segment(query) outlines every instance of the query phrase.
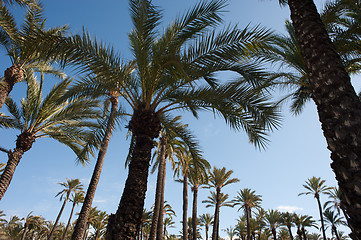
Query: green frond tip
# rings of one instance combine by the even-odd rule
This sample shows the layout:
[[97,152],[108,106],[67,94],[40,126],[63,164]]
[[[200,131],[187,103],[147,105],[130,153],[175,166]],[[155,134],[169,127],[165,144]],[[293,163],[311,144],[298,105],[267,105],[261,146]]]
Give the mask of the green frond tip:
[[288,4],[288,0],[279,0],[279,2],[280,6],[284,7],[285,6]]

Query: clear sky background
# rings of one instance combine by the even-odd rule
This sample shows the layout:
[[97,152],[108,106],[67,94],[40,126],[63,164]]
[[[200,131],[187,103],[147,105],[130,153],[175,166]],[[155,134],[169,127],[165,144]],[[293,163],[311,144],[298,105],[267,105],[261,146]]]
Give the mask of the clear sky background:
[[[310,101],[301,115],[295,117],[289,114],[289,110],[286,104],[282,110],[284,117],[282,127],[269,135],[270,143],[267,150],[259,151],[249,143],[244,132],[234,132],[220,119],[214,119],[212,114],[203,113],[197,121],[188,114],[178,113],[184,115],[183,122],[188,123],[190,128],[199,140],[205,157],[213,166],[226,168],[234,171],[233,177],[239,178],[241,182],[227,186],[222,190],[233,199],[241,188],[250,188],[262,196],[262,206],[266,209],[274,209],[294,211],[298,213],[312,215],[317,221],[319,217],[316,200],[311,196],[297,196],[305,189],[301,186],[309,177],[316,176],[326,180],[328,186],[336,185],[335,177],[330,167],[330,153],[326,148],[326,143],[319,123],[315,105]],[[75,164],[75,155],[64,146],[50,139],[38,139],[31,150],[25,153],[16,171],[10,186],[0,204],[0,208],[9,216],[14,215],[24,217],[31,211],[36,215],[40,215],[54,222],[62,203],[54,196],[63,188],[56,183],[65,182],[67,178],[79,178],[85,187],[88,185],[94,165],[94,160],[86,167]],[[131,27],[127,0],[113,0],[99,1],[91,0],[63,1],[43,0],[48,27],[69,24],[72,33],[80,33],[83,26],[92,34],[115,47],[125,59],[131,59],[127,35]],[[126,138],[125,121],[113,135],[105,161],[103,171],[93,205],[110,214],[116,211],[123,189],[127,174],[124,163],[129,144]],[[279,32],[284,32],[284,21],[289,18],[289,10],[278,6],[278,0],[230,0],[224,16],[225,23],[236,23],[242,28],[248,24],[254,26],[259,24]],[[181,228],[182,204],[182,185],[173,181],[173,171],[168,167],[165,198],[176,212],[175,228],[169,229],[170,233],[178,234]],[[164,23],[167,23],[196,3],[196,0],[157,0],[153,2],[164,10]],[[220,214],[220,230],[234,225],[241,214],[237,209],[223,208]],[[17,131],[0,129],[0,146],[9,149],[14,149]],[[145,208],[149,209],[154,201],[156,174],[150,175]],[[213,213],[215,209],[208,209],[200,202],[209,196],[209,189],[200,189],[198,213]],[[11,65],[4,52],[0,50],[0,72],[2,77],[5,69]],[[13,97],[24,96],[25,83],[15,85]],[[70,212],[70,204],[68,204],[60,221],[66,222]],[[7,155],[0,151],[0,162],[7,162]],[[14,8],[16,15],[21,19],[22,9]],[[48,77],[46,81],[50,86],[58,81]],[[189,216],[191,216],[191,194],[189,190]],[[320,7],[325,1],[315,1]],[[326,196],[321,196],[322,203],[326,200]],[[327,236],[332,236],[329,228]],[[221,231],[221,236],[226,237],[225,233]]]

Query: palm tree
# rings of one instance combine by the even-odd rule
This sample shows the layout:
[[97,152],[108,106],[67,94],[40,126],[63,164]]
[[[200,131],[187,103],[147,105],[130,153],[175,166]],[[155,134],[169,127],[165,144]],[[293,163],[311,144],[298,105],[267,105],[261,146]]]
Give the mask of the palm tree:
[[315,6],[313,0],[280,0],[280,4],[288,4],[291,14],[292,23],[294,27],[296,36],[310,80],[310,89],[313,99],[316,104],[319,117],[331,156],[332,161],[331,166],[336,175],[342,195],[341,200],[349,217],[347,220],[352,232],[350,237],[360,240],[361,232],[361,205],[358,194],[354,189],[361,189],[361,183],[355,179],[361,179],[361,171],[354,172],[354,166],[360,166],[360,155],[358,150],[361,143],[361,133],[356,129],[359,129],[361,116],[361,103],[351,84],[349,75],[347,73],[340,58],[331,42]]
[[1,81],[0,88],[0,109],[2,108],[6,100],[14,85],[21,81],[34,71],[39,71],[51,73],[64,77],[64,74],[50,66],[49,61],[55,53],[50,52],[56,50],[53,46],[59,42],[63,34],[67,29],[67,27],[58,27],[45,30],[44,27],[45,20],[43,16],[41,5],[36,1],[15,1],[27,6],[24,22],[20,29],[16,26],[16,22],[14,17],[5,5],[1,4],[0,7],[0,45],[4,48],[13,65],[5,70],[4,77]]
[[174,227],[174,222],[172,218],[170,217],[166,217],[165,219],[164,217],[163,230],[163,236],[166,238],[168,234],[167,229],[171,227],[171,228]]
[[70,201],[73,202],[71,211],[68,222],[64,231],[64,233],[62,239],[63,240],[64,240],[68,229],[71,223],[72,215],[73,217],[74,208],[81,203],[85,202],[84,201],[84,192],[82,191],[72,192],[72,199],[71,197]]
[[321,180],[321,178],[311,177],[313,178],[309,178],[303,186],[305,188],[309,191],[298,194],[300,195],[307,195],[312,194],[316,199],[318,204],[319,212],[321,220],[321,224],[323,236],[324,239],[327,239],[326,236],[323,217],[323,212],[321,203],[320,198],[320,194],[326,193],[327,191],[331,189],[331,188],[326,186],[325,184],[325,180]]
[[294,225],[293,220],[294,222],[294,213],[284,212],[282,213],[281,214],[281,224],[287,227],[288,233],[291,240],[293,240],[292,227]]
[[90,224],[94,230],[93,234],[91,239],[98,240],[102,239],[103,235],[104,236],[106,229],[106,225],[108,216],[106,212],[104,211],[98,211],[96,216],[91,220]]
[[205,227],[205,233],[206,235],[205,240],[208,240],[208,233],[209,227],[212,223],[213,225],[213,218],[214,220],[213,216],[212,216],[208,213],[204,214],[202,214],[199,219],[200,223],[200,225]]
[[99,112],[94,108],[98,106],[97,100],[79,98],[69,101],[62,98],[71,82],[70,78],[53,87],[47,96],[43,100],[42,96],[43,76],[42,74],[40,83],[36,80],[35,76],[27,77],[28,86],[27,93],[27,98],[21,102],[20,108],[9,97],[6,103],[9,111],[12,116],[0,115],[0,125],[3,125],[3,119],[10,119],[13,124],[5,127],[13,127],[20,130],[21,134],[17,136],[16,147],[12,150],[7,150],[8,156],[8,161],[3,173],[0,178],[0,199],[3,197],[10,183],[16,168],[25,152],[30,150],[36,139],[46,137],[50,137],[71,148],[76,154],[78,159],[81,163],[85,164],[88,159],[88,152],[92,153],[91,145],[98,146],[93,135],[99,127],[99,125],[89,120],[95,119],[99,116]]
[[281,216],[279,212],[276,210],[271,210],[273,209],[269,210],[268,210],[265,217],[267,224],[272,233],[273,237],[274,240],[277,240],[277,232],[276,230],[279,225],[281,220]]
[[[215,0],[208,2],[201,2],[181,17],[177,19],[160,35],[157,30],[161,17],[160,13],[150,0],[130,0],[131,15],[134,25],[133,30],[129,35],[132,51],[135,58],[134,62],[136,68],[131,79],[122,85],[122,95],[132,111],[132,117],[128,125],[134,140],[129,167],[129,174],[116,214],[110,215],[106,239],[117,238],[135,238],[142,213],[147,183],[149,165],[154,139],[158,137],[164,121],[172,110],[190,110],[195,116],[200,109],[217,111],[236,129],[245,129],[252,142],[261,147],[266,143],[264,131],[277,126],[279,116],[275,112],[275,105],[267,103],[265,95],[251,90],[250,87],[240,86],[240,82],[221,85],[213,75],[216,71],[231,69],[237,65],[238,69],[242,66],[235,63],[240,59],[240,53],[244,54],[247,47],[252,51],[269,39],[270,34],[258,28],[241,30],[231,27],[219,32],[213,31],[215,26],[219,24],[221,19],[220,13],[225,5],[225,0]],[[76,56],[65,48],[63,56]],[[251,73],[249,65],[244,64],[244,69]],[[99,76],[95,68],[93,74]],[[76,61],[75,57],[68,62]],[[241,100],[247,97],[247,101]],[[89,60],[90,65],[94,64]],[[245,109],[255,109],[249,111]]]
[[340,215],[340,214],[329,209],[326,209],[323,214],[325,218],[325,222],[331,226],[331,229],[334,236],[335,234],[336,239],[339,240],[340,240],[340,236],[338,235],[337,226],[340,225],[346,225],[346,224],[343,220],[343,219]]
[[39,216],[33,216],[31,211],[24,220],[25,220],[23,233],[21,239],[21,240],[25,240],[26,236],[27,232],[28,234],[29,226],[35,221],[36,221]]
[[225,167],[221,168],[218,168],[214,167],[209,176],[209,187],[211,187],[215,188],[216,192],[216,199],[215,197],[216,202],[215,209],[214,218],[214,222],[212,236],[212,240],[218,240],[219,232],[219,212],[221,196],[221,192],[222,188],[230,184],[234,183],[239,182],[239,179],[235,178],[231,178],[231,176],[233,172],[232,170],[228,170],[227,171]]
[[57,194],[56,197],[59,196],[60,196],[60,200],[61,202],[63,199],[63,203],[61,207],[60,211],[58,215],[51,231],[49,235],[48,240],[51,240],[53,236],[55,228],[56,228],[61,216],[67,202],[69,200],[72,193],[78,193],[83,192],[83,185],[81,184],[79,179],[67,179],[67,181],[65,182],[59,183],[60,185],[64,187],[64,189]]
[[243,240],[246,240],[247,228],[246,223],[244,218],[240,218],[237,222],[236,227],[235,225],[235,230],[238,237]]
[[324,205],[324,209],[331,209],[336,210],[339,214],[342,209],[343,214],[347,220],[347,216],[343,206],[342,205],[340,198],[341,198],[341,193],[338,187],[331,187],[325,194],[327,195],[330,200],[325,202]]
[[21,220],[20,218],[16,216],[12,216],[9,220],[10,221],[6,221],[4,228],[6,239],[12,239],[16,240],[21,238],[22,235],[21,232],[23,228],[22,225]]
[[236,234],[235,228],[231,226],[230,227],[223,230],[223,231],[227,233],[229,239],[232,240],[233,240],[233,238]]
[[260,195],[255,194],[255,191],[248,188],[245,188],[240,191],[233,201],[235,202],[233,206],[240,205],[241,205],[238,210],[243,209],[246,217],[247,223],[247,239],[251,239],[250,226],[250,220],[251,216],[252,208],[260,208],[260,205],[262,200]]
[[[151,224],[153,211],[148,211],[145,209],[144,208],[141,222],[140,229],[138,235],[138,239],[142,240],[144,236],[144,228],[150,225]],[[147,236],[146,239],[149,239]]]
[[295,224],[297,227],[297,233],[300,240],[302,239],[306,240],[307,239],[306,236],[305,228],[308,227],[317,227],[316,223],[315,222],[312,218],[311,216],[305,215],[301,215],[295,214],[293,220]]

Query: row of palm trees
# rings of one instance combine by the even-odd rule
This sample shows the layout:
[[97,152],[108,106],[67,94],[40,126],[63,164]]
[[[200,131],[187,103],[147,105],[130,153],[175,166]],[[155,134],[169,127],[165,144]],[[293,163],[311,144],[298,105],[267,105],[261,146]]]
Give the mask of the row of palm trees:
[[[126,62],[119,57],[112,48],[90,38],[89,34],[65,36],[66,27],[44,29],[41,5],[34,1],[14,1],[28,6],[23,28],[17,29],[14,18],[6,6],[13,1],[1,1],[1,43],[8,52],[13,65],[5,71],[0,88],[0,109],[5,102],[12,117],[1,113],[1,126],[21,130],[13,150],[0,149],[8,154],[8,162],[0,179],[0,200],[6,192],[15,170],[23,154],[30,149],[37,138],[51,137],[69,146],[77,155],[80,162],[85,162],[94,149],[99,148],[96,166],[72,239],[81,239],[84,235],[86,222],[99,178],[107,147],[115,124],[120,116],[128,116],[130,120],[128,125],[132,138],[129,155],[129,174],[117,212],[110,215],[107,230],[107,239],[134,239],[140,226],[147,184],[149,164],[154,143],[161,131],[170,139],[180,139],[189,154],[179,158],[178,173],[184,185],[184,194],[187,188],[189,161],[194,161],[194,169],[205,167],[195,140],[185,125],[180,123],[179,118],[171,115],[174,110],[184,110],[192,112],[195,117],[200,110],[217,112],[233,129],[245,131],[252,143],[261,148],[267,143],[266,133],[279,125],[279,114],[277,105],[270,103],[268,93],[263,87],[278,84],[302,86],[292,95],[297,100],[293,108],[297,113],[303,103],[312,97],[316,103],[333,161],[332,167],[340,184],[341,198],[354,239],[359,239],[359,211],[354,189],[359,183],[354,181],[357,170],[357,140],[360,102],[349,82],[349,78],[343,66],[345,64],[350,73],[358,73],[358,49],[348,44],[349,49],[343,49],[345,41],[353,43],[357,33],[357,9],[352,8],[356,2],[335,1],[325,14],[325,19],[337,10],[348,14],[336,14],[328,26],[337,50],[332,45],[312,1],[289,0],[293,28],[289,27],[290,39],[280,38],[261,28],[247,28],[227,27],[219,32],[215,27],[221,24],[221,13],[227,2],[222,0],[200,2],[162,31],[157,28],[161,19],[160,11],[151,1],[129,0],[133,29],[129,37],[134,60]],[[83,75],[79,81],[71,85],[71,79],[66,79],[54,87],[43,100],[42,95],[45,72],[65,77],[50,65],[56,59],[64,66],[74,65]],[[302,73],[300,77],[286,73],[267,74],[258,65],[261,60],[282,62],[289,49],[288,43],[295,48],[299,65],[290,64]],[[28,86],[26,99],[19,108],[8,96],[14,84],[25,79]],[[240,75],[240,80],[223,82],[216,78],[215,73],[221,71],[232,71]],[[216,201],[220,199],[222,186],[228,181],[222,183],[214,182]],[[104,116],[98,108],[100,100],[110,104],[105,110]],[[217,208],[216,204],[214,236],[219,236]],[[121,109],[117,106],[119,101],[129,104],[127,108]],[[35,75],[35,71],[40,71],[40,79]],[[345,15],[350,22],[341,21]],[[312,32],[305,25],[315,27]],[[352,171],[343,167],[349,165]],[[188,206],[184,197],[184,207]],[[184,226],[188,220],[184,216]],[[216,175],[209,179],[215,181]],[[164,199],[161,193],[159,200]],[[351,149],[355,145],[356,152]],[[341,58],[335,53],[340,52]]]

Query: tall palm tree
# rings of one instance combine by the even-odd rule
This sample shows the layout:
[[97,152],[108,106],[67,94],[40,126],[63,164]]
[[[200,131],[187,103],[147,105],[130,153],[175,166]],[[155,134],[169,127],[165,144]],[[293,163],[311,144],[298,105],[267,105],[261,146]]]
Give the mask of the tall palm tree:
[[338,187],[331,187],[325,194],[328,196],[329,200],[324,203],[324,209],[331,209],[336,210],[339,214],[342,209],[343,214],[347,220],[347,216],[343,206],[342,205],[340,198],[341,198],[341,193]]
[[299,44],[308,75],[310,76],[310,87],[312,98],[316,104],[319,117],[331,156],[332,161],[331,166],[336,175],[339,186],[342,193],[341,200],[349,217],[347,220],[352,232],[351,238],[361,240],[361,205],[359,195],[354,189],[361,189],[361,184],[357,179],[361,179],[360,162],[360,154],[358,150],[361,143],[361,134],[358,130],[361,124],[361,103],[354,89],[351,84],[350,78],[343,65],[342,60],[332,44],[315,5],[313,0],[279,0],[282,5],[288,4],[291,14],[291,18],[295,31],[295,35]]
[[288,233],[291,240],[295,239],[293,237],[292,230],[292,226],[294,226],[293,219],[294,221],[294,213],[287,212],[283,212],[282,214],[281,212],[281,223],[282,225],[287,227]]
[[213,216],[212,216],[208,213],[204,214],[202,214],[199,219],[200,223],[200,225],[205,227],[205,233],[206,235],[205,240],[208,240],[208,234],[209,226],[213,224],[213,218],[214,220]]
[[85,202],[84,201],[84,192],[82,191],[72,192],[72,198],[69,200],[73,203],[72,206],[68,222],[64,231],[64,233],[62,239],[63,240],[65,239],[66,235],[66,234],[71,223],[71,221],[74,211],[75,207],[81,203]]
[[233,201],[235,202],[233,206],[239,205],[241,205],[240,206],[238,210],[243,209],[246,217],[247,223],[247,239],[251,239],[250,226],[250,221],[252,210],[252,208],[258,208],[262,207],[260,205],[262,200],[260,195],[255,194],[255,191],[248,188],[244,188],[237,193],[238,194]]
[[233,173],[232,169],[227,171],[225,167],[221,168],[216,168],[215,166],[211,172],[210,171],[209,178],[209,187],[211,187],[215,188],[216,192],[216,201],[214,217],[214,223],[212,235],[212,240],[218,240],[219,232],[219,210],[220,206],[221,192],[222,188],[230,184],[234,183],[239,182],[239,179],[235,178],[230,178]]
[[23,81],[25,76],[31,74],[34,71],[40,71],[53,73],[64,78],[64,74],[54,69],[49,63],[54,55],[52,52],[57,50],[53,46],[63,39],[61,37],[67,29],[67,27],[59,27],[48,29],[49,30],[44,29],[45,18],[43,16],[43,11],[41,6],[38,1],[15,1],[27,6],[24,21],[21,28],[18,28],[14,17],[6,6],[2,4],[0,6],[0,46],[4,48],[13,65],[5,70],[4,77],[1,81],[0,88],[0,109],[2,108],[9,94],[17,82]]
[[326,224],[328,224],[331,226],[331,230],[332,232],[335,236],[337,240],[340,240],[340,237],[337,230],[337,226],[340,225],[346,225],[346,224],[343,220],[343,219],[338,212],[335,212],[329,209],[326,209],[323,214],[324,215]]
[[101,114],[95,109],[98,105],[98,101],[90,99],[79,98],[69,101],[62,98],[71,82],[70,78],[53,87],[44,99],[42,95],[43,75],[41,77],[41,84],[37,81],[35,76],[27,77],[28,86],[26,99],[21,102],[21,107],[18,107],[16,103],[9,98],[6,103],[9,111],[12,116],[0,115],[0,125],[4,124],[3,119],[7,120],[11,119],[12,125],[7,125],[4,127],[12,127],[20,130],[21,134],[17,136],[16,147],[12,150],[7,150],[8,156],[8,161],[3,173],[0,178],[0,199],[3,197],[10,183],[16,168],[25,152],[30,150],[36,139],[47,137],[53,138],[71,148],[76,153],[78,162],[85,164],[88,159],[88,152],[92,153],[92,147],[97,146],[93,133],[98,131],[99,125],[90,120],[95,119]]
[[193,193],[193,197],[192,216],[192,232],[193,234],[192,239],[197,239],[197,229],[198,221],[197,214],[198,196],[198,192],[199,188],[205,187],[206,184],[208,184],[208,176],[207,169],[197,167],[197,168],[193,167],[190,171],[189,178],[189,182],[191,186],[191,189]]
[[271,230],[273,237],[274,240],[277,240],[277,228],[280,224],[281,218],[280,212],[276,210],[271,210],[273,209],[269,210],[268,210],[266,214],[265,219],[270,230]]
[[[253,143],[262,147],[266,142],[264,131],[277,126],[279,116],[275,112],[275,105],[267,103],[265,95],[234,82],[222,86],[212,73],[238,66],[237,71],[241,68],[250,73],[250,64],[235,64],[242,54],[252,51],[269,40],[270,33],[258,28],[241,30],[230,27],[222,31],[215,32],[215,26],[219,24],[221,20],[220,14],[225,4],[225,0],[214,0],[207,2],[200,2],[183,16],[178,18],[166,29],[160,34],[157,28],[161,19],[160,11],[148,0],[130,0],[130,9],[134,27],[129,36],[136,69],[133,73],[133,78],[122,85],[123,96],[132,111],[132,117],[128,125],[134,140],[129,167],[129,173],[118,209],[114,215],[110,215],[106,238],[134,238],[138,229],[143,208],[148,176],[149,163],[154,139],[158,137],[164,120],[168,117],[170,112],[177,109],[190,110],[195,116],[200,109],[216,111],[229,122],[232,127],[245,130]],[[75,55],[65,48],[63,55]],[[98,76],[98,72],[92,73]]]
[[322,178],[311,177],[313,178],[309,178],[303,186],[305,189],[306,187],[307,192],[300,193],[299,195],[308,195],[310,194],[314,196],[314,198],[316,198],[318,205],[321,222],[322,232],[324,240],[325,239],[327,239],[326,236],[324,224],[323,215],[322,205],[320,199],[320,194],[324,194],[329,190],[332,188],[326,186],[325,184],[325,180],[320,179]]
[[48,240],[51,240],[53,236],[55,228],[56,228],[64,209],[66,204],[70,198],[70,197],[72,193],[76,193],[83,192],[83,185],[81,184],[79,179],[67,179],[67,181],[65,182],[59,183],[60,185],[64,187],[64,189],[57,193],[56,197],[60,196],[60,201],[64,200],[63,201],[63,203],[61,207],[60,211],[58,215],[51,231],[48,237]]

